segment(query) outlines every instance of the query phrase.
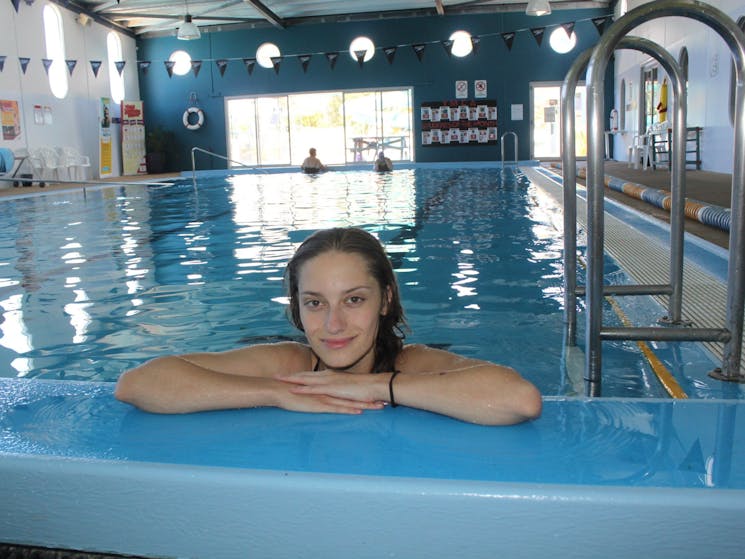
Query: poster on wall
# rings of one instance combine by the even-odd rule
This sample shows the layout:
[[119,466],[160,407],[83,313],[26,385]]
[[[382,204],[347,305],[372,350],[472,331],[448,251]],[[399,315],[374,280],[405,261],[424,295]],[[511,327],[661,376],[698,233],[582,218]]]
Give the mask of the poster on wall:
[[430,147],[448,145],[497,144],[497,107],[496,100],[478,99],[480,100],[453,100],[421,103],[420,112],[422,131],[422,146]]
[[19,113],[18,102],[14,100],[0,100],[0,117],[2,125],[2,134],[3,140],[13,140],[19,137],[21,133],[20,117]]
[[108,98],[101,98],[99,110],[99,120],[100,124],[99,131],[99,154],[100,158],[99,173],[100,177],[112,176],[112,149],[111,126],[111,100]]
[[121,104],[121,116],[122,151],[123,173],[125,175],[145,174],[147,172],[145,156],[146,155],[145,132],[143,108],[143,101],[123,101]]

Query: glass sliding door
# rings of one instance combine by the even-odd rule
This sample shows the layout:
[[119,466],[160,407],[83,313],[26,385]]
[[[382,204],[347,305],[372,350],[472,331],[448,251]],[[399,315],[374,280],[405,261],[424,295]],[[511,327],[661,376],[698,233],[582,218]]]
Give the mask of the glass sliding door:
[[[256,113],[255,106],[257,101],[253,98],[226,99],[226,111],[228,123],[228,152],[227,156],[230,160],[249,166],[258,165],[258,159]],[[230,163],[230,166],[235,166],[235,163]]]
[[307,155],[310,148],[315,147],[322,162],[339,162],[345,160],[344,146],[344,123],[341,109],[343,102],[343,94],[338,92],[289,95],[291,164],[299,166]]
[[410,90],[381,91],[381,111],[383,140],[386,156],[394,160],[411,160],[411,146],[410,142],[412,121],[411,94]]
[[[560,99],[560,84],[531,84],[531,107],[530,111],[531,125],[531,158],[544,160],[561,159],[561,122]],[[575,130],[576,158],[585,158],[587,153],[586,118],[586,89],[584,85],[577,85],[575,92],[574,106],[575,114]]]
[[300,165],[311,147],[315,147],[321,160],[326,164],[340,164],[352,162],[372,162],[381,148],[394,161],[412,161],[412,93],[410,89],[390,90],[314,92],[278,96],[235,98],[225,99],[228,128],[228,155],[232,166],[245,165]]
[[289,135],[288,100],[286,96],[277,97],[261,97],[257,99],[256,110],[259,134],[259,165],[289,165],[291,161]]

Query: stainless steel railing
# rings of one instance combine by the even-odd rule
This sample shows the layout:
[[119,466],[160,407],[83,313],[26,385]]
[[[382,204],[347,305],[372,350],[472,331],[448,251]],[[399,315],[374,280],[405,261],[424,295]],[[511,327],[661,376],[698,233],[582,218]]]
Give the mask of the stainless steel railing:
[[518,163],[518,138],[517,134],[513,131],[509,131],[502,134],[500,138],[501,150],[501,159],[503,169],[505,164],[505,144],[504,140],[506,136],[514,136],[514,162],[516,166]]
[[[743,181],[745,177],[745,35],[731,18],[716,8],[693,0],[659,0],[634,8],[608,28],[592,51],[581,55],[569,71],[562,87],[563,143],[562,160],[565,190],[565,292],[567,330],[566,341],[571,346],[576,340],[576,296],[584,292],[586,304],[585,392],[590,396],[600,396],[602,379],[602,340],[716,341],[725,343],[722,367],[711,373],[714,377],[726,380],[745,382],[745,375],[740,371],[745,299],[745,195]],[[688,17],[706,24],[720,34],[733,53],[736,74],[735,129],[732,186],[732,223],[729,242],[730,250],[727,297],[727,316],[724,328],[692,328],[683,326],[681,314],[685,191],[685,161],[686,93],[679,67],[671,56],[656,44],[637,38],[624,38],[632,29],[653,19],[670,16]],[[656,58],[670,76],[674,95],[673,133],[670,284],[661,286],[604,286],[604,87],[603,79],[611,55],[616,48],[630,48],[643,51]],[[587,183],[587,284],[584,290],[576,286],[576,172],[573,98],[578,77],[586,64],[588,130]],[[602,305],[605,294],[648,294],[653,292],[669,294],[668,327],[626,328],[607,328],[602,325]]]
[[192,176],[193,182],[196,182],[196,172],[195,153],[200,152],[211,156],[216,157],[230,163],[234,163],[242,167],[247,168],[252,167],[252,166],[241,162],[232,160],[225,156],[197,147],[193,147],[191,150]]

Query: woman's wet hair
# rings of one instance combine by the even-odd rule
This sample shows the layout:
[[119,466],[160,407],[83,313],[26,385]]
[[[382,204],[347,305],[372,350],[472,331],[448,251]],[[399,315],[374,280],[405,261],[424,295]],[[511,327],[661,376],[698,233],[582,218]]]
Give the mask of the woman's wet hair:
[[303,331],[300,315],[300,308],[298,288],[300,268],[310,259],[330,251],[359,254],[367,264],[369,273],[374,277],[380,287],[382,301],[386,301],[390,289],[390,301],[387,306],[387,313],[380,317],[377,334],[373,372],[388,372],[394,370],[396,358],[402,349],[405,336],[403,330],[406,326],[403,308],[401,304],[398,286],[392,265],[381,244],[373,235],[359,228],[332,228],[315,232],[302,243],[289,262],[285,271],[284,279],[289,301],[288,315],[294,326]]

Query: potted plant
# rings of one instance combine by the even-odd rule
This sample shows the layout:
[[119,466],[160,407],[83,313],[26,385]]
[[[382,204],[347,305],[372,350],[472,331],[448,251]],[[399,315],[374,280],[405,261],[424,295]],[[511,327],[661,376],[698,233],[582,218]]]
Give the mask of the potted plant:
[[146,138],[146,160],[148,173],[155,174],[165,173],[169,171],[169,164],[173,164],[172,157],[175,144],[175,134],[171,131],[158,126],[147,133]]

